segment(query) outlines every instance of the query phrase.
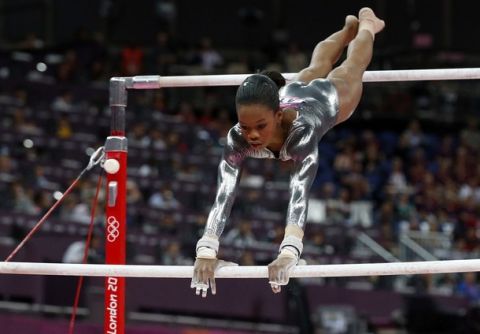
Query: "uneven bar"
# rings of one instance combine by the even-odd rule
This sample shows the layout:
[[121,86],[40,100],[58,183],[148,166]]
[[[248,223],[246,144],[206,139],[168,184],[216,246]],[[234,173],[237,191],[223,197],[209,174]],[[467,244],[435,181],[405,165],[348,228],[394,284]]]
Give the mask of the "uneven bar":
[[[310,265],[298,266],[294,268],[290,277],[304,278],[309,277],[336,277],[369,276],[401,275],[470,272],[480,272],[480,260],[474,259],[472,260],[455,260],[408,262],[379,263],[324,265]],[[171,278],[191,278],[193,273],[193,266],[116,265],[86,264],[39,263],[25,262],[0,262],[0,274],[52,275],[69,276],[94,276]],[[268,270],[266,266],[232,266],[219,269],[215,276],[219,278],[268,278]]]
[[[161,76],[157,75],[137,76],[125,78],[126,85],[127,89],[155,89],[171,87],[188,87],[211,86],[232,86],[239,85],[249,74],[235,74],[231,75],[204,75],[182,76]],[[419,69],[397,70],[365,71],[363,78],[363,82],[389,82],[412,81],[452,80],[471,80],[480,79],[480,68],[451,68],[447,69]],[[282,73],[288,81],[292,81],[296,73]]]

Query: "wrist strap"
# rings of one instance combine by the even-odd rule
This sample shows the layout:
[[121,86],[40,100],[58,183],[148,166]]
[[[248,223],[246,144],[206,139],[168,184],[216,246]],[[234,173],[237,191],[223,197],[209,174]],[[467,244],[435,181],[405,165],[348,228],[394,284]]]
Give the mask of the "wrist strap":
[[288,235],[286,236],[285,236],[280,246],[280,252],[287,247],[291,250],[295,250],[297,253],[296,255],[299,259],[301,255],[303,250],[303,244],[302,239],[292,235]]
[[197,259],[216,259],[216,257],[217,253],[213,249],[206,247],[199,247],[201,248],[197,249],[196,256]]
[[213,259],[217,255],[219,247],[219,242],[218,238],[210,236],[204,236],[197,242],[196,246],[196,250],[197,256],[198,257],[200,253],[203,254],[208,254],[208,258],[212,258],[212,253],[213,255]]
[[286,247],[282,248],[278,256],[279,257],[285,257],[292,258],[298,261],[299,257],[298,258],[298,253],[296,249],[290,246],[284,246]]

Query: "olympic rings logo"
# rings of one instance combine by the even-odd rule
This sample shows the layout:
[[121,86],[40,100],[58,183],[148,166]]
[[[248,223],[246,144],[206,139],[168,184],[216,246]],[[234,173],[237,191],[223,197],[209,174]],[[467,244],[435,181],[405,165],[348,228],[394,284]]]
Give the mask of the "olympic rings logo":
[[119,233],[119,228],[120,224],[117,219],[113,216],[109,216],[107,219],[107,228],[106,226],[107,232],[107,238],[108,242],[115,242],[119,236],[120,232]]

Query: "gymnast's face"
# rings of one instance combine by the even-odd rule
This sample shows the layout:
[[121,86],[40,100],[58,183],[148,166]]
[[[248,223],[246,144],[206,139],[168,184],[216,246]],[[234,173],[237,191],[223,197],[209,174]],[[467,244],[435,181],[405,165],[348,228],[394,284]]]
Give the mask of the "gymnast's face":
[[242,135],[253,148],[258,149],[267,147],[272,141],[281,121],[282,113],[279,111],[276,112],[264,105],[260,104],[249,104],[247,105],[241,105],[237,107],[237,114]]

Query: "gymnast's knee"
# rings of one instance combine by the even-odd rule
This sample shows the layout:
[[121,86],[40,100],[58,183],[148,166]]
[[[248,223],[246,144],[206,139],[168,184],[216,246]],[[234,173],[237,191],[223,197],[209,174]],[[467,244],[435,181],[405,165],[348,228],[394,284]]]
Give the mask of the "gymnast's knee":
[[321,78],[325,78],[331,70],[332,69],[332,65],[326,62],[317,62],[317,63],[308,67],[304,69],[299,73],[299,77],[303,79],[302,81],[306,82],[307,83],[313,80]]

